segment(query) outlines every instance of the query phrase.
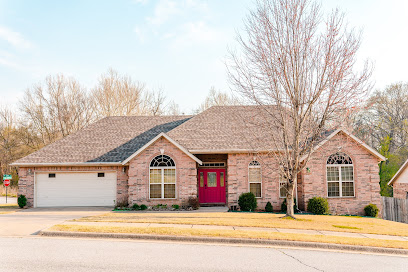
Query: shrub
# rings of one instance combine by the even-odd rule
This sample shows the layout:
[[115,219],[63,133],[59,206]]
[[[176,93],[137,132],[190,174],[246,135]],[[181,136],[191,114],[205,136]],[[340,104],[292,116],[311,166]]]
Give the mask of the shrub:
[[307,207],[307,210],[312,213],[319,215],[329,214],[329,206],[328,202],[326,198],[318,197],[314,197],[310,199],[309,200]]
[[254,211],[257,207],[257,201],[254,194],[251,192],[247,192],[249,193],[243,193],[239,196],[238,205],[239,205],[241,210],[244,211]]
[[140,210],[146,210],[148,208],[145,204],[141,204],[143,205],[140,205]]
[[157,209],[167,209],[167,204],[159,204],[154,207]]
[[365,205],[364,211],[366,216],[375,217],[377,217],[379,211],[378,207],[374,204],[370,204],[366,206]]
[[118,201],[115,207],[117,209],[121,209],[125,208],[129,206],[128,200],[126,199],[121,199],[123,200]]
[[20,195],[18,198],[18,204],[20,208],[24,208],[22,207],[26,206],[27,202],[27,199],[25,195]]
[[193,208],[194,210],[199,209],[200,206],[199,201],[197,197],[190,197],[188,200],[188,206]]
[[265,211],[268,212],[273,212],[273,208],[272,204],[268,201],[265,207]]
[[180,207],[180,206],[175,204],[171,206],[173,207],[172,208],[176,209],[177,211]]
[[[281,212],[285,212],[286,214],[287,210],[287,206],[286,197],[281,205]],[[298,200],[294,199],[294,210],[296,213],[297,209],[297,201]]]
[[132,209],[135,210],[139,210],[140,208],[140,206],[139,205],[135,203],[134,205],[133,203]]

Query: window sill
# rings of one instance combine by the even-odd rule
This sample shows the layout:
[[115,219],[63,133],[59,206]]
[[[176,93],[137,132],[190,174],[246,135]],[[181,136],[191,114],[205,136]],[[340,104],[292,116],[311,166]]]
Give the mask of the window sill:
[[149,200],[177,200],[177,198],[149,198]]
[[327,197],[330,199],[337,199],[352,198],[356,198],[356,196],[335,196],[333,197]]

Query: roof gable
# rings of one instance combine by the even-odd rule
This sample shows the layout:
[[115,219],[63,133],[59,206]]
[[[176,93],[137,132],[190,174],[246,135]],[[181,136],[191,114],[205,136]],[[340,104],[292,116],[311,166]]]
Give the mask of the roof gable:
[[[370,153],[381,161],[383,161],[387,160],[386,158],[374,149],[369,146],[366,144],[361,140],[352,134],[347,131],[343,129],[337,129],[313,148],[312,153],[319,149],[320,148],[327,142],[339,133],[341,132],[345,134],[347,136],[352,139],[359,144]],[[301,158],[301,161],[304,161],[307,157],[306,155]]]
[[124,165],[141,153],[146,149],[153,144],[159,139],[163,137],[183,152],[188,156],[201,165],[202,163],[202,161],[192,154],[186,149],[179,144],[168,136],[167,134],[162,132],[163,133],[161,133],[152,139],[142,147],[122,162],[122,165]]
[[397,172],[391,179],[388,183],[388,185],[390,185],[394,184],[395,181],[398,180],[399,176],[404,172],[408,165],[408,161],[407,159]]

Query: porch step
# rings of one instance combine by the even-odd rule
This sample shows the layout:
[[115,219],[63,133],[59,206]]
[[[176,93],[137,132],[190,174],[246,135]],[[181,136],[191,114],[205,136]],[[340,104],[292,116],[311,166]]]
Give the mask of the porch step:
[[226,208],[226,204],[224,203],[200,203],[200,207],[218,207],[225,206]]

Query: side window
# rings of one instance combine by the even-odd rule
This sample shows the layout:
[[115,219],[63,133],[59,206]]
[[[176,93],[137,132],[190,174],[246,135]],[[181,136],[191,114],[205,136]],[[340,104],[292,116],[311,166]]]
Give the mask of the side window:
[[249,191],[253,193],[256,197],[260,198],[262,195],[262,183],[261,166],[259,162],[257,161],[252,161],[249,165],[248,179],[249,181]]

